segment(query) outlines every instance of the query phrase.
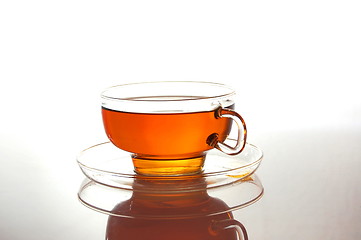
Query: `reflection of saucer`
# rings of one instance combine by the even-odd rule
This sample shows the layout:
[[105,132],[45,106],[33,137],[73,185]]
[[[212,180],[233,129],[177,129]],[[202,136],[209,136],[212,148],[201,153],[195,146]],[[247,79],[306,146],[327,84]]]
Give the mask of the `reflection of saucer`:
[[[262,184],[256,175],[251,176],[229,184],[217,187],[211,187],[208,183],[192,190],[186,193],[183,191],[177,191],[177,187],[173,188],[173,193],[158,187],[156,192],[147,188],[150,185],[156,185],[160,184],[156,181],[149,184],[140,185],[136,185],[135,189],[126,189],[110,187],[100,184],[86,178],[79,189],[78,196],[79,200],[86,206],[92,209],[109,215],[121,217],[155,219],[175,219],[186,218],[203,217],[227,213],[249,206],[259,200],[263,195],[264,190]],[[174,211],[180,209],[172,208],[173,204],[171,199],[176,199],[176,203],[187,199],[191,200],[195,197],[204,197],[205,193],[207,197],[207,203],[212,205],[216,202],[222,201],[226,207],[218,208],[212,207],[203,209],[201,208],[196,211]],[[134,199],[139,196],[138,189],[141,196],[148,199],[145,203],[149,204],[151,210],[153,209],[156,211],[131,211],[137,208],[137,204]],[[113,211],[118,207],[121,202],[125,207],[126,211]],[[165,209],[157,211],[156,208],[160,206]],[[175,182],[175,186],[180,185]],[[169,187],[168,183],[165,184]]]
[[[216,150],[210,150],[207,154],[203,170],[201,174],[178,177],[176,176],[142,176],[135,174],[130,153],[120,150],[109,142],[96,145],[85,150],[80,153],[77,158],[78,164],[85,175],[90,179],[98,183],[123,189],[133,189],[133,181],[137,178],[152,180],[157,180],[161,179],[163,182],[168,181],[172,184],[176,181],[183,181],[186,179],[197,178],[201,177],[205,179],[209,188],[217,187],[236,182],[241,180],[249,176],[256,171],[262,160],[263,155],[261,150],[255,146],[250,144],[246,144],[245,149],[238,155],[234,156],[226,155]],[[187,187],[184,191],[190,191]],[[176,189],[178,191],[183,189]]]

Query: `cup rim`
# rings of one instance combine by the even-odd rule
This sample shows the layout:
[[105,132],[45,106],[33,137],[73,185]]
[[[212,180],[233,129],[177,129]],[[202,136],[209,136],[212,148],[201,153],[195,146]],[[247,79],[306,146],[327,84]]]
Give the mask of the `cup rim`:
[[[202,100],[222,98],[235,95],[236,94],[235,90],[231,87],[225,84],[221,83],[202,81],[149,81],[145,81],[143,82],[135,82],[123,84],[115,85],[107,88],[102,91],[100,95],[102,99],[111,100],[131,102],[169,102],[190,101]],[[166,99],[168,100],[160,99],[151,99],[127,98],[107,96],[104,94],[110,90],[121,87],[125,87],[135,85],[162,84],[160,83],[164,83],[173,84],[171,83],[180,84],[202,84],[206,85],[215,86],[225,89],[228,89],[228,93],[211,96],[197,96],[196,98],[192,96],[193,97],[186,97],[179,99]]]

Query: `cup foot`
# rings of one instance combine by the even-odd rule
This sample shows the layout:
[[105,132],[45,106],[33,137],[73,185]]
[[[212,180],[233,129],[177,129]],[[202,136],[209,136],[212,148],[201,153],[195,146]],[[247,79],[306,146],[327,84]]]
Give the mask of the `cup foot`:
[[188,175],[199,174],[202,170],[204,163],[205,159],[205,155],[190,158],[178,159],[162,159],[150,158],[132,155],[132,159],[133,163],[135,172],[138,174],[152,176],[171,176]]

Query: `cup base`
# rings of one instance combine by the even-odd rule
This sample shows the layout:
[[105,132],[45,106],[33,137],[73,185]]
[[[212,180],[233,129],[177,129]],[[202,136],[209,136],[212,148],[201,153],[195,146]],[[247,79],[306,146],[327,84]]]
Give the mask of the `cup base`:
[[190,175],[197,174],[201,173],[204,163],[205,159],[205,155],[190,158],[178,159],[162,159],[150,158],[132,155],[132,159],[134,167],[135,172],[140,175],[157,176],[169,176]]

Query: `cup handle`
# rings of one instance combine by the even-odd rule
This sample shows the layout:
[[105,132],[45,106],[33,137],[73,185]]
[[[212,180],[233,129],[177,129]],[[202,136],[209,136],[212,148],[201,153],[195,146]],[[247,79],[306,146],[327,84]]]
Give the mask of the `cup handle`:
[[219,150],[229,155],[236,155],[243,151],[244,148],[246,143],[247,133],[246,123],[245,122],[241,115],[234,111],[229,109],[218,108],[215,114],[216,118],[224,118],[222,117],[230,118],[236,122],[238,130],[237,133],[238,133],[237,142],[235,147],[230,146],[227,144],[223,142],[219,141],[218,134],[214,133],[209,136],[207,140],[207,144],[218,149]]
[[248,240],[248,235],[246,229],[243,224],[242,224],[236,220],[232,219],[226,219],[224,220],[216,221],[212,222],[211,229],[211,230],[214,234],[218,234],[221,231],[229,229],[235,229],[238,237],[238,240]]

